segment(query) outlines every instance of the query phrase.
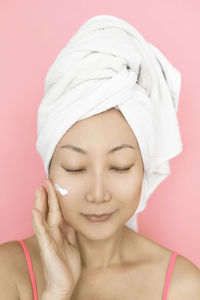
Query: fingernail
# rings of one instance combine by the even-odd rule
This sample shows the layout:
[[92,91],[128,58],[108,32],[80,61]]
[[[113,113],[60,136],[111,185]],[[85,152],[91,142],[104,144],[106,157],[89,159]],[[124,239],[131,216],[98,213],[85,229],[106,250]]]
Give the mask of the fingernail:
[[38,190],[36,190],[35,194],[36,198],[39,194]]
[[41,187],[40,185],[39,190],[42,191],[43,189],[42,185]]

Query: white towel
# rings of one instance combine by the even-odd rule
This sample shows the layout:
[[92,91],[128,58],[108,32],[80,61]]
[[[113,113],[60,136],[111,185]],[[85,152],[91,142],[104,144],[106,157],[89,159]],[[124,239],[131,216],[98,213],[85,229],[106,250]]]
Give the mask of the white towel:
[[110,15],[98,15],[87,20],[59,53],[47,73],[45,81],[44,96],[38,108],[38,136],[36,148],[43,161],[46,174],[49,178],[49,165],[56,146],[67,130],[76,122],[114,107],[119,109],[132,129],[137,139],[141,152],[145,170],[147,174],[143,179],[143,185],[139,205],[134,215],[125,225],[138,232],[137,214],[144,210],[150,195],[156,188],[170,173],[169,160],[182,151],[182,144],[177,117],[178,102],[181,85],[181,74],[156,47],[149,43],[144,38],[132,25],[121,19]]

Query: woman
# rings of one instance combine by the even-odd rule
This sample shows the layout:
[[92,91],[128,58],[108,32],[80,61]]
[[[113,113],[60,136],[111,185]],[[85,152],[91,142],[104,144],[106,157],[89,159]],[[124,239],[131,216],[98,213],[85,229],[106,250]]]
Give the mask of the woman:
[[[139,299],[169,300],[174,299],[200,299],[200,271],[192,262],[175,252],[151,240],[126,226],[126,222],[134,215],[139,207],[144,179],[147,174],[140,145],[132,128],[119,110],[113,107],[77,121],[60,135],[61,137],[53,150],[53,155],[45,156],[49,148],[44,151],[44,163],[49,172],[49,176],[46,180],[47,190],[44,186],[37,190],[33,214],[32,223],[35,234],[23,240],[4,243],[0,247],[0,293],[1,299],[40,299],[44,300],[85,299]],[[91,214],[110,214],[106,217],[87,216]],[[45,120],[51,125],[55,118]],[[49,140],[55,133],[49,131]],[[63,112],[59,108],[59,121]],[[43,146],[46,136],[42,136]]]

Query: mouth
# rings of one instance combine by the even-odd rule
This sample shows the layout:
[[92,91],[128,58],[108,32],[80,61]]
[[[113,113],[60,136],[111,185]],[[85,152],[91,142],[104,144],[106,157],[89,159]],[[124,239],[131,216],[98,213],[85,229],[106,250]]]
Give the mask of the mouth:
[[107,216],[114,213],[115,212],[110,212],[112,213],[98,214],[83,214],[86,216],[92,217],[96,217]]
[[101,222],[106,220],[112,216],[116,211],[110,213],[97,215],[95,214],[83,214],[89,221],[94,222]]

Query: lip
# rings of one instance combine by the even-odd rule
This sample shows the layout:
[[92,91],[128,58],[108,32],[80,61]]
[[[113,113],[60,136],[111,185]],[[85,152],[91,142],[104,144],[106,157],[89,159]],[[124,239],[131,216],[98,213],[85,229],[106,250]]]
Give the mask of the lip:
[[106,214],[97,215],[93,214],[89,214],[87,215],[83,214],[89,221],[94,222],[101,222],[106,220],[110,218],[116,211]]
[[102,214],[98,214],[100,215],[94,214],[84,214],[85,216],[92,217],[97,217],[108,216],[114,213],[115,212],[110,212],[112,213]]

